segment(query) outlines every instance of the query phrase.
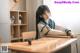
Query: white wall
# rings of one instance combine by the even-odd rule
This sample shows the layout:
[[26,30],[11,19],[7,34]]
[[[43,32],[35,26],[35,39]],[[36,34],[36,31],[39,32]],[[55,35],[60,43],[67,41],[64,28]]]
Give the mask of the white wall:
[[10,18],[9,9],[10,11],[9,4],[9,0],[0,0],[0,35],[2,38],[3,39],[2,42],[9,42],[10,40],[9,41],[10,35]]
[[9,0],[4,1],[6,0],[0,0],[0,23],[9,23],[10,22],[9,19]]
[[[72,30],[73,32],[78,34],[79,33],[80,35],[80,3],[78,4],[55,4],[54,1],[62,1],[60,0],[44,0],[44,4],[49,6],[50,10],[51,10],[52,16],[51,18],[55,21],[57,25],[63,26],[68,28]],[[76,1],[80,1],[80,0],[75,0]],[[67,0],[65,0],[63,1],[69,1]],[[73,0],[69,0],[70,1],[74,1]]]

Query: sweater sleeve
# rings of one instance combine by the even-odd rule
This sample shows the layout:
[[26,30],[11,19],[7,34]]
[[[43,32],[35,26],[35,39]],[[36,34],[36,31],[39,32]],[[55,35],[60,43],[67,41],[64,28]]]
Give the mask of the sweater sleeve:
[[61,36],[66,35],[66,33],[62,31],[58,30],[52,29],[47,25],[46,25],[39,23],[38,26],[40,37],[42,37],[46,35],[51,36]]
[[47,25],[42,24],[38,24],[38,28],[40,36],[41,37],[45,36],[45,34],[46,36],[49,31],[49,29],[45,26]]

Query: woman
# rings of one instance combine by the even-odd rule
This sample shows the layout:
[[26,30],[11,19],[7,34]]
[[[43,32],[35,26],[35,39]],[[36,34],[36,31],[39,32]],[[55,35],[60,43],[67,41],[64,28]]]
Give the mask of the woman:
[[39,6],[39,7],[36,12],[36,39],[46,36],[56,37],[61,36],[71,35],[70,30],[64,28],[56,25],[54,21],[49,18],[51,14],[49,9],[46,5],[43,5]]

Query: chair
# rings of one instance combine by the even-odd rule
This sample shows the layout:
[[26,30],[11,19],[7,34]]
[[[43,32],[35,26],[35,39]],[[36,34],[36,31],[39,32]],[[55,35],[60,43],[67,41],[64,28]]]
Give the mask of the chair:
[[22,34],[22,38],[24,42],[26,39],[35,39],[36,33],[36,31],[32,31],[28,32],[23,32]]

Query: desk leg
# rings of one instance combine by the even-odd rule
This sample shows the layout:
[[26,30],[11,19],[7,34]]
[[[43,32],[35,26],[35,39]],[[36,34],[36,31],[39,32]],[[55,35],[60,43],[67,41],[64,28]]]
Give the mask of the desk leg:
[[54,53],[71,53],[71,45],[68,46]]

